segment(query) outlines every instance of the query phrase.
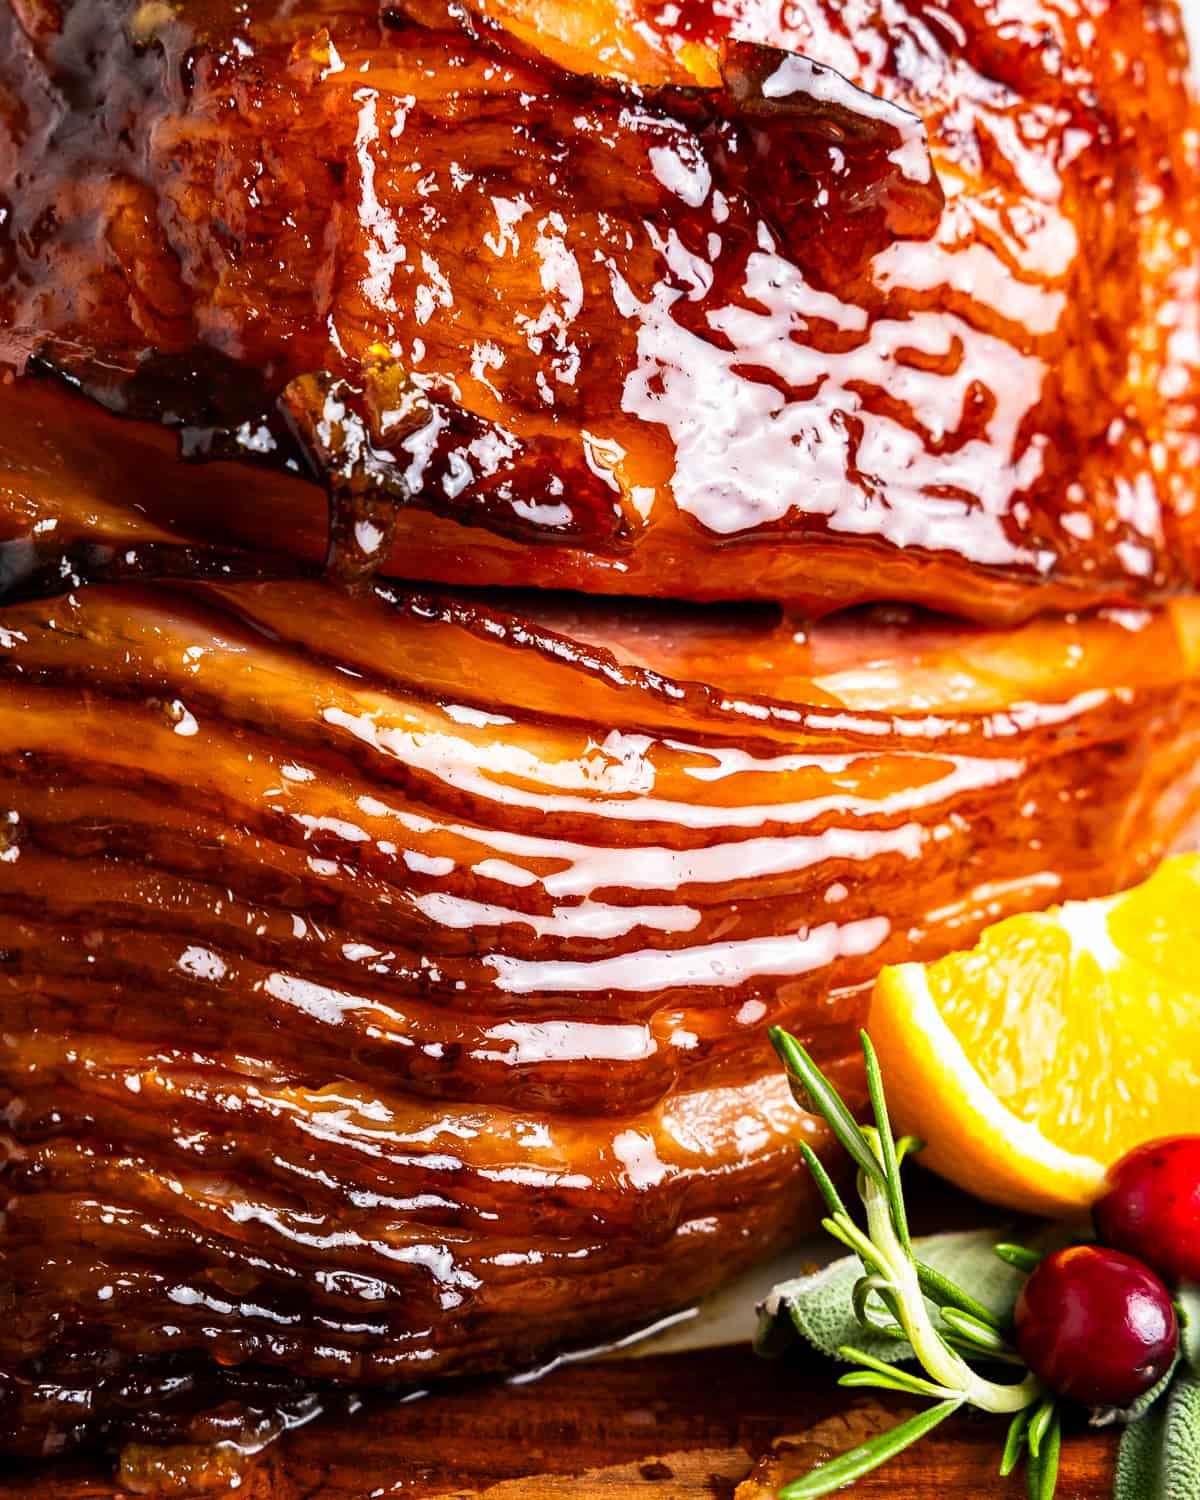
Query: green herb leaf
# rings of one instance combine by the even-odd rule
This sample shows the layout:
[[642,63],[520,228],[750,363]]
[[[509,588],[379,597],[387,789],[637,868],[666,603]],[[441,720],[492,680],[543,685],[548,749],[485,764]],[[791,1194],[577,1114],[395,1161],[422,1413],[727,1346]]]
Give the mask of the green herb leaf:
[[862,1231],[846,1214],[840,1214],[832,1218],[822,1219],[822,1227],[831,1235],[856,1253],[867,1269],[868,1274],[884,1274],[886,1267],[869,1236]]
[[912,1253],[904,1201],[901,1187],[898,1155],[889,1117],[880,1069],[874,1048],[866,1032],[860,1030],[860,1039],[864,1055],[869,1095],[875,1120],[889,1205],[897,1237],[906,1253]]
[[[840,1345],[855,1344],[882,1358],[904,1362],[913,1358],[911,1349],[883,1336],[865,1333],[855,1317],[852,1291],[864,1272],[858,1258],[845,1257],[817,1272],[779,1284],[759,1309],[760,1320],[757,1346],[761,1352],[783,1352],[798,1336],[827,1356],[834,1358]],[[974,1298],[997,1327],[1006,1324],[1025,1277],[992,1254],[995,1231],[982,1230],[947,1233],[918,1238],[913,1242],[919,1265],[941,1276],[941,1286],[970,1284],[975,1294]]]
[[886,1432],[849,1451],[802,1478],[785,1485],[779,1492],[779,1500],[816,1500],[834,1490],[845,1487],[881,1465],[918,1440],[960,1408],[961,1402],[956,1399],[941,1402],[920,1412]]
[[814,1113],[821,1115],[858,1167],[881,1185],[885,1185],[884,1174],[860,1127],[840,1096],[795,1037],[779,1027],[771,1027],[769,1034],[772,1045],[791,1076],[802,1090],[802,1103]]
[[922,1292],[939,1308],[955,1308],[1000,1334],[1000,1326],[996,1314],[934,1267],[918,1260],[915,1264]]
[[1031,1456],[1027,1469],[1027,1492],[1030,1500],[1054,1500],[1057,1484],[1061,1443],[1061,1424],[1058,1414],[1052,1410],[1051,1416],[1043,1434],[1037,1454]]
[[[876,1274],[862,1277],[855,1284],[852,1295],[852,1303],[856,1319],[864,1329],[893,1338],[897,1329],[901,1340],[906,1337],[904,1330],[898,1325],[895,1298],[888,1295],[894,1291],[893,1284],[884,1277]],[[873,1310],[870,1299],[874,1292],[884,1304],[885,1312],[880,1316]]]
[[1039,1457],[1042,1440],[1052,1423],[1055,1410],[1055,1401],[1053,1396],[1047,1396],[1033,1414],[1030,1421],[1027,1438],[1030,1453],[1034,1459]]
[[1181,1354],[1195,1373],[1200,1374],[1200,1285],[1186,1282],[1179,1290],[1175,1299],[1179,1316]]
[[1019,1354],[1014,1353],[983,1351],[977,1343],[946,1330],[941,1330],[940,1335],[950,1348],[963,1355],[969,1360],[985,1360],[990,1363],[1006,1364],[1026,1372],[1028,1368]]
[[953,1307],[943,1307],[941,1315],[948,1327],[961,1338],[971,1343],[981,1352],[1010,1358],[1015,1352],[1012,1347],[997,1331],[990,1321],[984,1322]]
[[1165,1423],[1165,1402],[1126,1427],[1121,1437],[1114,1480],[1113,1500],[1155,1500],[1160,1494],[1157,1484],[1162,1436]]
[[1002,1478],[1006,1477],[1013,1472],[1025,1447],[1028,1427],[1031,1415],[1031,1408],[1025,1408],[1015,1414],[1009,1425],[999,1471]]
[[1003,1242],[993,1246],[995,1255],[1007,1264],[1026,1274],[1032,1272],[1044,1257],[1043,1254],[1015,1244]]
[[907,1388],[917,1394],[945,1398],[949,1398],[955,1394],[921,1377],[899,1370],[896,1366],[881,1360],[858,1348],[851,1346],[844,1346],[838,1351],[839,1357],[864,1366],[868,1369],[892,1379],[900,1379],[908,1382]]
[[1200,1493],[1200,1379],[1188,1373],[1178,1374],[1170,1390],[1146,1415],[1126,1426],[1119,1448],[1113,1500],[1194,1500]]
[[912,1378],[899,1371],[894,1375],[887,1375],[866,1369],[851,1371],[840,1377],[837,1384],[849,1388],[872,1387],[913,1394],[928,1395],[929,1391],[924,1389]]
[[842,1215],[849,1218],[849,1213],[836,1188],[816,1153],[806,1141],[799,1142],[802,1155],[832,1215]]

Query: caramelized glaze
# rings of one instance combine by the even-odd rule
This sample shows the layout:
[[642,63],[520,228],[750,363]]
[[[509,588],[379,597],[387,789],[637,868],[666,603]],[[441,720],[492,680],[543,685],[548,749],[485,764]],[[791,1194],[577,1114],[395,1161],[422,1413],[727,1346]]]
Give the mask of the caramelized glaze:
[[990,620],[1164,593],[1196,578],[1197,293],[1192,119],[1176,8],[1133,0],[1039,7],[883,0],[657,4],[654,0],[511,0],[456,7],[176,0],[169,4],[4,0],[0,24],[0,314],[9,361],[56,371],[115,409],[182,425],[185,452],[268,461],[317,476],[332,496],[336,570],[354,580],[381,566],[399,576],[627,593],[787,599],[809,610],[895,597]]
[[[880,965],[947,952],[1005,913],[1110,891],[1141,876],[1200,810],[1200,603],[1170,600],[1197,577],[1195,144],[1176,9],[1121,0],[1040,8],[879,0],[593,1],[265,1],[0,0],[0,460],[0,1450],[37,1455],[104,1441],[130,1490],[232,1483],[238,1460],[340,1393],[528,1364],[682,1307],[814,1216],[795,1136],[827,1142],[788,1097],[765,1032],[786,1023],[855,1096],[854,1039]],[[1006,627],[950,622],[919,603]]]
[[845,1078],[866,983],[882,962],[943,952],[1001,913],[1110,889],[1141,874],[1196,807],[1200,718],[1198,609],[1045,622],[1002,634],[886,614],[834,619],[803,635],[773,612],[628,606],[552,597],[520,604],[377,588],[357,600],[320,583],[95,586],[5,609],[0,625],[0,930],[7,1211],[0,1358],[5,1446],[49,1452],[87,1436],[187,1438],[196,1405],[224,1408],[262,1366],[288,1380],[361,1386],[526,1363],[553,1347],[608,1335],[688,1301],[806,1220],[794,1135],[803,1126],[766,1046],[765,1027],[784,1021]]

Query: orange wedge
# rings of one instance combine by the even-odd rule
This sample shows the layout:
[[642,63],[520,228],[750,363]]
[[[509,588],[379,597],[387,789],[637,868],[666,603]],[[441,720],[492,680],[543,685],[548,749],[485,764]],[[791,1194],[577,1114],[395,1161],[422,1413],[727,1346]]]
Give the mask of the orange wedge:
[[1087,1206],[1100,1190],[1106,1168],[1133,1146],[1155,1136],[1200,1130],[1200,854],[1169,858],[1145,884],[1114,897],[1064,904],[1045,912],[1011,917],[985,930],[977,947],[926,965],[906,964],[885,969],[876,981],[868,1029],[878,1052],[894,1124],[927,1142],[924,1163],[978,1196],[1012,1208],[1054,1215]]

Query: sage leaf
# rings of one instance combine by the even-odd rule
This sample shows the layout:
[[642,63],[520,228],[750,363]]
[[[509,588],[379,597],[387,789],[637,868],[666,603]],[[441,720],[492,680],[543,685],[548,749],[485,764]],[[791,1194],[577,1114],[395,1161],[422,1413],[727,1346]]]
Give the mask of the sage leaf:
[[1185,1373],[1178,1375],[1167,1394],[1145,1415],[1125,1428],[1118,1453],[1113,1500],[1195,1500],[1200,1494],[1200,1377]]
[[1089,1417],[1089,1426],[1103,1428],[1117,1423],[1126,1424],[1138,1421],[1165,1393],[1170,1386],[1181,1361],[1181,1356],[1178,1350],[1169,1368],[1157,1383],[1125,1408],[1094,1408]]
[[[759,1309],[759,1334],[755,1345],[762,1354],[781,1353],[799,1337],[829,1358],[837,1358],[839,1348],[850,1344],[880,1359],[900,1362],[914,1359],[909,1344],[863,1330],[854,1313],[854,1287],[862,1277],[862,1265],[858,1257],[845,1257],[814,1273],[779,1284]],[[991,1318],[1002,1325],[1008,1319],[1024,1279],[1023,1274],[995,1257],[992,1248],[998,1235],[996,1230],[945,1233],[915,1239],[914,1252],[922,1262],[953,1282],[970,1287],[974,1297]]]
[[1165,1403],[1131,1423],[1124,1429],[1119,1446],[1114,1481],[1113,1500],[1158,1500],[1156,1483],[1165,1409]]
[[1193,1500],[1200,1495],[1200,1377],[1189,1374],[1178,1379],[1165,1398],[1165,1430],[1162,1458],[1162,1491],[1164,1500]]

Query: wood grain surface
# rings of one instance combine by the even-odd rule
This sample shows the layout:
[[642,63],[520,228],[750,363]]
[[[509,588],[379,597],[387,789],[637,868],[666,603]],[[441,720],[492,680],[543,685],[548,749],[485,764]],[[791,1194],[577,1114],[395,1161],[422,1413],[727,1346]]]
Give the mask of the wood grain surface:
[[[697,1352],[564,1366],[532,1384],[463,1384],[414,1401],[370,1404],[351,1417],[322,1419],[263,1453],[235,1491],[222,1484],[208,1493],[231,1500],[379,1500],[396,1495],[418,1500],[560,1500],[768,1500],[781,1482],[899,1419],[910,1408],[838,1390],[832,1367],[810,1356],[767,1363],[742,1346]],[[850,1491],[855,1496],[918,1500],[1020,1500],[1026,1490],[1020,1477],[1002,1481],[995,1472],[1004,1432],[1003,1420],[965,1417],[945,1426]],[[123,1495],[95,1462],[65,1466],[12,1468],[0,1478],[2,1500],[104,1500]],[[1081,1429],[1065,1440],[1059,1500],[1108,1500],[1115,1443],[1109,1436]]]

